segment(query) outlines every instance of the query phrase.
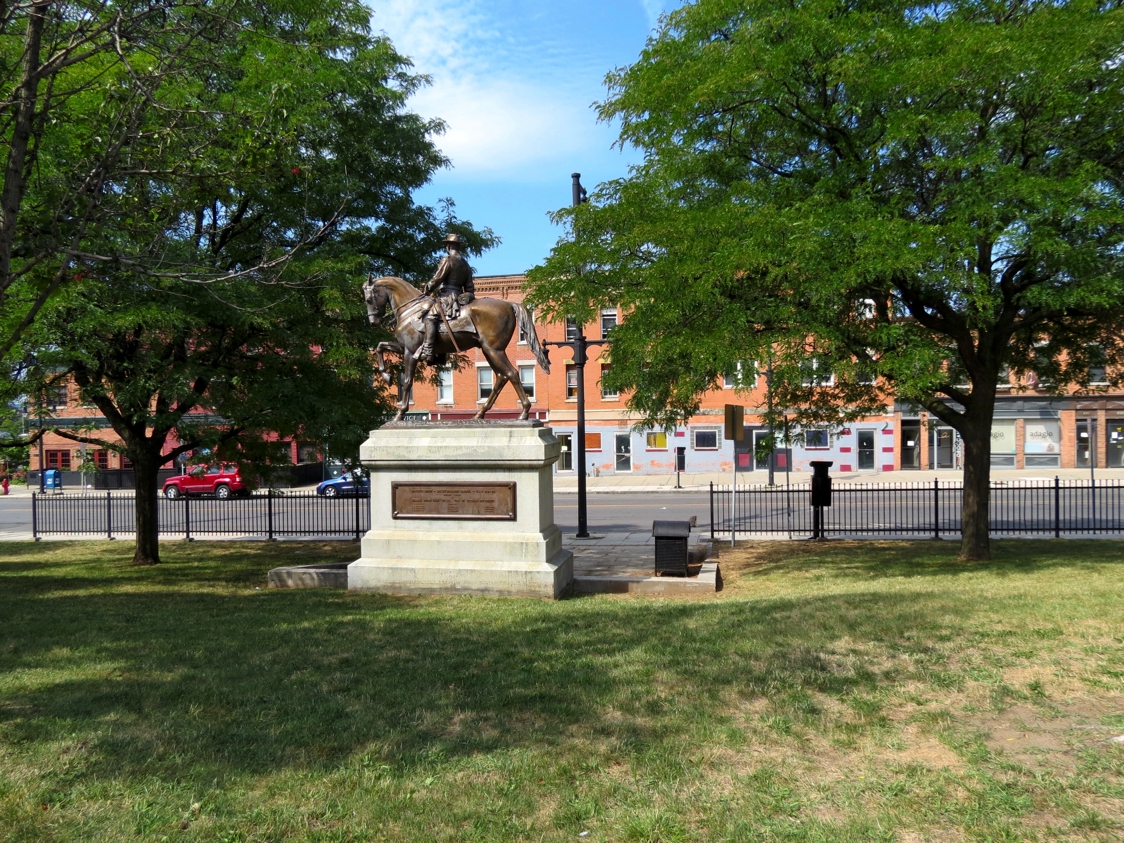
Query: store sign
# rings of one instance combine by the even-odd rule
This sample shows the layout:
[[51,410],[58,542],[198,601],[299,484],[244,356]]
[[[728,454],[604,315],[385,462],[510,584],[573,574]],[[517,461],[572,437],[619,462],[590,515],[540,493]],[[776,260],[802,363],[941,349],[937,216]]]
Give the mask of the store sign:
[[991,454],[1015,454],[1017,450],[1016,446],[1015,425],[1013,421],[993,422],[991,438]]
[[1024,453],[1029,454],[1060,454],[1060,428],[1057,422],[1036,422],[1026,421],[1025,426],[1025,436]]

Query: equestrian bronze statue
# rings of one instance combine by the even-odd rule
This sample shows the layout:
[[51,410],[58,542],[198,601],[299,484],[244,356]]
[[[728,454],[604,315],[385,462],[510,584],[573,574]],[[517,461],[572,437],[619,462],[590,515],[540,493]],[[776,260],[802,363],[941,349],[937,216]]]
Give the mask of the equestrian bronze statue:
[[[450,248],[450,252],[427,287],[437,294],[429,297],[401,278],[394,277],[368,278],[363,289],[370,322],[375,325],[386,324],[395,336],[397,342],[381,342],[375,350],[380,374],[388,384],[392,378],[383,357],[384,351],[402,356],[402,370],[395,420],[401,420],[407,410],[416,367],[422,359],[440,366],[448,355],[479,347],[495,375],[496,382],[488,399],[474,416],[480,420],[492,406],[506,383],[511,382],[522,407],[520,419],[528,419],[531,402],[524,390],[516,368],[505,352],[517,328],[521,329],[540,367],[549,374],[549,359],[537,336],[531,313],[524,305],[499,299],[475,298],[469,271],[468,285],[456,283],[460,269],[450,258],[455,250]],[[445,309],[446,299],[453,299],[455,309]],[[447,267],[450,274],[442,275],[442,267]]]

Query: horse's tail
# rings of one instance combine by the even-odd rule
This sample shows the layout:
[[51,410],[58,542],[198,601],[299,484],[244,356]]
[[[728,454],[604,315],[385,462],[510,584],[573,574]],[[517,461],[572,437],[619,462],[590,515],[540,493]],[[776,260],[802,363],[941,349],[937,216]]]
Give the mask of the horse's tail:
[[517,318],[519,328],[523,333],[531,350],[534,354],[539,365],[545,373],[549,374],[550,366],[548,354],[539,341],[530,310],[521,303],[511,302],[510,304]]

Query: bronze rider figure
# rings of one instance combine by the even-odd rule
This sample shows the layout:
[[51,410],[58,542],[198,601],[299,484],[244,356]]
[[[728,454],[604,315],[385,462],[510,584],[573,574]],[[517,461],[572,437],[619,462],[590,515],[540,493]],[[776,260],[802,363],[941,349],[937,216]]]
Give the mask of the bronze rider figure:
[[475,298],[473,272],[464,256],[466,245],[464,238],[457,234],[448,234],[442,242],[448,253],[441,261],[433,277],[426,285],[423,292],[430,298],[421,316],[425,327],[424,341],[417,354],[417,359],[432,363],[435,357],[434,348],[441,323],[446,317],[450,322],[459,316],[460,307],[467,305]]

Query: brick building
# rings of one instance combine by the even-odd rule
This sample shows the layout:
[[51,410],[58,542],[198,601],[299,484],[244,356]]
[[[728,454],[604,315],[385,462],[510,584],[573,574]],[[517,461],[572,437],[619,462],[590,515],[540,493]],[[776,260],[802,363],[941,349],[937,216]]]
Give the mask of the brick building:
[[[754,458],[755,444],[769,434],[761,418],[767,402],[765,377],[748,366],[724,376],[721,384],[703,397],[698,414],[671,431],[632,429],[639,419],[628,412],[624,396],[605,392],[599,384],[609,356],[603,347],[591,347],[585,370],[587,468],[591,476],[609,473],[662,474],[674,472],[676,447],[684,447],[686,472],[731,471],[736,458],[739,472],[764,477],[768,465]],[[1012,384],[1000,388],[993,429],[993,467],[997,469],[1044,469],[1089,467],[1091,441],[1097,467],[1124,467],[1124,393],[1053,397],[1036,388],[1034,378],[1022,388]],[[962,451],[957,433],[927,412],[893,401],[883,415],[871,416],[838,429],[806,430],[795,436],[789,451],[778,454],[778,469],[789,465],[796,474],[810,472],[810,460],[833,460],[833,472],[885,472],[960,467]],[[539,370],[526,343],[519,340],[508,351],[533,402],[531,417],[548,421],[563,443],[564,453],[555,470],[573,472],[577,373],[568,347],[551,347],[551,374]],[[491,371],[478,348],[463,355],[468,364],[459,369],[440,372],[438,384],[416,382],[410,408],[411,415],[445,419],[471,418],[493,387]],[[476,295],[522,301],[524,277],[519,275],[477,277]],[[723,410],[727,402],[745,406],[746,437],[737,447],[723,439]],[[618,308],[602,310],[598,324],[584,326],[587,338],[604,339],[621,318]],[[520,409],[513,389],[504,389],[489,418],[516,417]],[[562,340],[572,326],[536,323],[542,342]]]

